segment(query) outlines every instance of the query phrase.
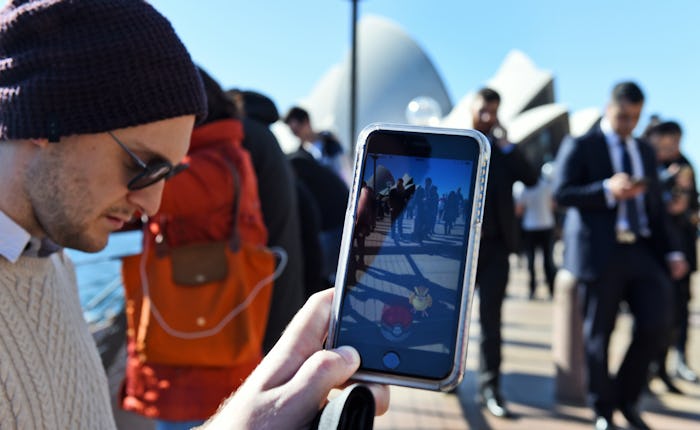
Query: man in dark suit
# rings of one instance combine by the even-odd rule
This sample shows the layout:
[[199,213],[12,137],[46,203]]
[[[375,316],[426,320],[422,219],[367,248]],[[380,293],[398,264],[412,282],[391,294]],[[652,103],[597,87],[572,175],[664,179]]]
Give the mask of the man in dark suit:
[[[557,177],[555,183],[555,198],[560,205],[568,207],[564,227],[564,267],[580,280],[583,292],[585,352],[587,363],[589,396],[596,415],[595,429],[615,429],[612,419],[614,409],[619,408],[633,428],[648,429],[635,407],[645,384],[649,362],[661,350],[670,327],[671,282],[669,275],[680,278],[687,270],[687,264],[670,232],[657,176],[654,152],[648,144],[631,136],[644,104],[644,94],[634,82],[625,82],[615,85],[601,123],[581,138],[566,140],[557,157]],[[608,345],[621,301],[626,301],[636,323],[631,343],[615,378],[610,376],[608,366]]]
[[527,186],[535,185],[538,179],[538,172],[525,158],[521,151],[506,139],[505,132],[498,123],[497,111],[500,104],[500,95],[491,88],[483,88],[478,93],[472,105],[473,127],[487,136],[491,144],[491,158],[486,196],[476,280],[480,298],[480,313],[481,333],[479,383],[482,403],[492,415],[500,417],[511,417],[500,392],[501,338],[501,310],[507,286],[509,270],[508,255],[516,250],[518,224],[515,219],[515,212],[511,186],[517,181],[521,181]]
[[[312,196],[311,200],[306,200],[305,204],[314,207],[302,207],[303,211],[316,212],[320,215],[320,228],[318,242],[320,253],[320,271],[322,283],[321,288],[333,287],[338,261],[349,191],[346,185],[340,177],[329,168],[319,162],[309,152],[300,149],[288,155],[291,165],[296,177],[300,183],[308,192],[302,191],[301,196],[305,197]],[[308,295],[316,292],[309,290]]]
[[227,92],[227,96],[236,103],[243,102],[242,112],[246,112],[243,121],[244,136],[243,145],[250,153],[257,179],[262,215],[268,231],[268,247],[281,247],[287,251],[287,264],[281,275],[275,280],[263,348],[266,353],[273,347],[294,315],[306,300],[303,265],[305,260],[302,251],[301,230],[297,195],[295,191],[294,173],[276,138],[269,127],[280,118],[274,102],[268,97],[255,91],[243,91],[232,89]]

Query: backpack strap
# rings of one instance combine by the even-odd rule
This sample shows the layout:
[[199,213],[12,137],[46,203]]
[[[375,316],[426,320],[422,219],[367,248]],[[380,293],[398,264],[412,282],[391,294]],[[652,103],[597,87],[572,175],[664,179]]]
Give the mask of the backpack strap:
[[240,204],[241,190],[241,181],[237,170],[232,160],[225,155],[223,155],[219,158],[205,152],[202,156],[211,160],[222,161],[228,166],[233,182],[233,201],[231,209],[231,232],[229,244],[230,249],[236,252],[240,247],[240,236],[238,233],[238,216]]
[[227,164],[230,170],[234,186],[234,192],[232,208],[231,235],[229,245],[233,251],[237,251],[240,247],[240,236],[238,233],[238,215],[240,204],[241,186],[240,177],[235,167],[231,161],[224,156],[224,160]]

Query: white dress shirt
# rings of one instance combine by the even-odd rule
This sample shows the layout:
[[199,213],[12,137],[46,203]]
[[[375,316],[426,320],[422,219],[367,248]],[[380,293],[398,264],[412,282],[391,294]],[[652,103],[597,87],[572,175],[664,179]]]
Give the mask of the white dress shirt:
[[0,210],[0,256],[5,258],[15,264],[27,247],[31,240],[31,235],[25,230]]
[[16,263],[21,256],[38,257],[46,257],[62,248],[46,238],[43,239],[31,236],[27,231],[0,210],[0,256],[5,258],[12,263]]
[[[612,127],[607,119],[603,118],[600,124],[601,129],[605,137],[614,173],[624,172],[623,163],[623,157],[621,144],[625,145],[629,154],[632,167],[632,177],[637,178],[643,178],[645,173],[637,141],[633,137],[629,136],[622,143],[619,136],[613,131]],[[607,202],[609,207],[613,207],[618,206],[616,227],[618,231],[630,231],[630,224],[627,217],[627,210],[626,205],[622,204],[615,199],[610,190],[607,179],[603,184],[605,189]],[[642,236],[648,237],[651,233],[648,226],[648,220],[645,208],[644,199],[644,192],[635,197],[635,201],[639,218],[639,225]]]

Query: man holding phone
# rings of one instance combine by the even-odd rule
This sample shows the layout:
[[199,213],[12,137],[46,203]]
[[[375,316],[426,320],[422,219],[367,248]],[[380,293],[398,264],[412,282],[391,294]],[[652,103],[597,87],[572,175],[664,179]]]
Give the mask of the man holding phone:
[[538,172],[525,158],[521,151],[506,138],[504,129],[499,125],[497,113],[500,103],[500,96],[494,89],[482,88],[478,93],[472,105],[472,114],[473,128],[487,136],[491,144],[491,162],[489,171],[476,281],[480,299],[480,313],[481,333],[479,379],[480,393],[482,403],[492,415],[506,418],[512,416],[502,397],[500,390],[501,339],[501,310],[507,286],[509,270],[508,255],[516,250],[518,225],[515,219],[515,210],[512,195],[512,186],[517,181],[521,181],[527,186],[536,185],[538,178]]
[[[555,198],[560,205],[568,207],[564,227],[564,267],[580,280],[583,288],[585,354],[587,362],[589,397],[595,413],[595,429],[615,429],[612,419],[614,409],[619,409],[631,425],[638,429],[648,428],[636,409],[638,399],[647,379],[647,371],[650,361],[662,351],[670,328],[671,285],[669,274],[674,278],[682,277],[687,270],[687,264],[670,230],[656,173],[656,162],[653,150],[647,143],[632,136],[644,104],[644,94],[634,82],[622,82],[614,86],[601,123],[584,136],[566,141],[560,150],[556,160],[558,173],[555,183]],[[635,321],[633,336],[624,360],[615,376],[610,376],[608,366],[608,345],[621,301],[626,301]]]
[[[164,181],[181,168],[195,122],[206,116],[206,103],[201,81],[190,56],[169,22],[144,0],[69,1],[61,0],[10,0],[0,11],[0,188],[0,427],[30,429],[116,429],[104,370],[81,310],[73,265],[62,246],[93,253],[104,248],[111,233],[121,229],[136,213],[155,214],[159,208]],[[309,425],[324,403],[330,390],[345,383],[360,365],[360,356],[350,347],[322,351],[330,310],[331,290],[314,295],[290,324],[280,340],[232,399],[226,402],[206,428],[301,428]],[[379,414],[388,407],[388,388],[373,384]]]

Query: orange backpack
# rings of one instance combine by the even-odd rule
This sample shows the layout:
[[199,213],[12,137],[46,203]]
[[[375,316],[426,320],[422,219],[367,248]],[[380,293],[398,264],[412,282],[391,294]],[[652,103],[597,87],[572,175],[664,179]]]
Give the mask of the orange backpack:
[[[141,362],[179,366],[202,366],[233,367],[259,359],[269,312],[273,281],[284,269],[284,261],[276,267],[275,253],[264,246],[267,234],[262,218],[255,174],[250,156],[237,139],[225,144],[199,148],[195,145],[190,152],[190,168],[185,172],[190,177],[175,178],[166,185],[174,197],[170,203],[166,197],[161,212],[151,219],[144,231],[144,249],[142,254],[124,258],[123,267],[128,327],[128,334],[135,343],[136,351]],[[228,192],[233,194],[231,207],[221,207],[221,194]],[[194,131],[193,145],[199,132],[205,141],[211,123]],[[203,186],[211,189],[211,194],[202,191]],[[213,206],[212,212],[205,211],[206,205]]]

